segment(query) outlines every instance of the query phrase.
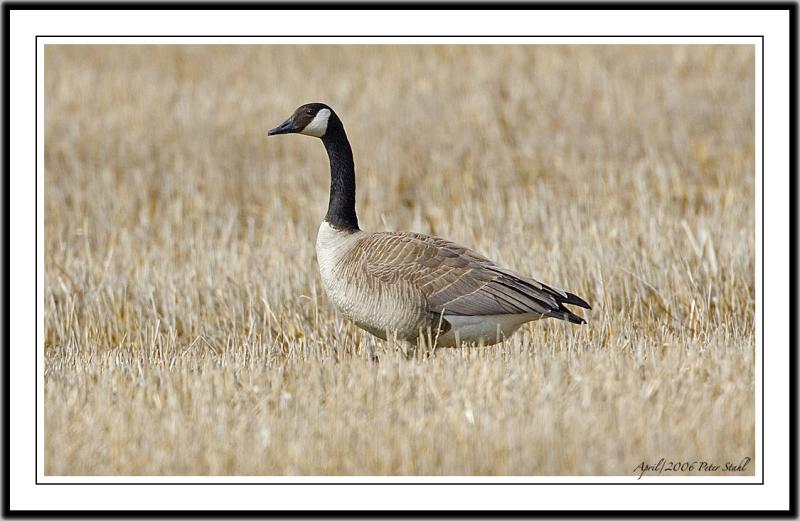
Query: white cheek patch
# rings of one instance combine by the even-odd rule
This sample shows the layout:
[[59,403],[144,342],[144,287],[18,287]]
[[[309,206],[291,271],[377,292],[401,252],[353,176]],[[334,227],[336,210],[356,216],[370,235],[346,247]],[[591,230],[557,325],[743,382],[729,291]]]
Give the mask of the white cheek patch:
[[329,118],[331,111],[328,109],[324,108],[319,111],[315,117],[300,133],[303,134],[320,138],[324,136],[326,132]]

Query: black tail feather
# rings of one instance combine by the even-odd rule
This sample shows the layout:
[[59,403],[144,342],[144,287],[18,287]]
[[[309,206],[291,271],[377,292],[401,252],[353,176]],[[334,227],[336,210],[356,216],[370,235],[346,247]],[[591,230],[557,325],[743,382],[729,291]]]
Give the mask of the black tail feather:
[[565,304],[575,305],[587,309],[591,309],[590,305],[585,301],[572,293],[564,292],[567,296],[565,299],[562,295],[558,300],[559,302],[558,309],[553,310],[551,316],[576,324],[583,324],[587,322],[581,317],[573,313]]
[[567,292],[566,291],[567,299],[560,299],[563,303],[575,305],[587,309],[592,309],[590,305],[586,301],[574,294]]
[[555,310],[550,312],[547,316],[560,319],[575,324],[585,324],[586,322],[583,318],[571,312],[562,306],[561,310]]

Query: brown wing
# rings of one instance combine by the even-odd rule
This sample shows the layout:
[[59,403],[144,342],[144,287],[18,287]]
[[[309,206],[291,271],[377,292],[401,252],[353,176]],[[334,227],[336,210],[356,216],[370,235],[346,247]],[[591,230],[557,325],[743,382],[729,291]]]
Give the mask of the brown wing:
[[374,233],[364,240],[360,252],[366,272],[386,284],[408,284],[417,289],[427,302],[430,312],[472,316],[534,313],[580,323],[584,320],[571,313],[562,303],[568,303],[590,308],[586,302],[572,294],[551,288],[536,281],[499,267],[482,255],[444,239],[413,233]]

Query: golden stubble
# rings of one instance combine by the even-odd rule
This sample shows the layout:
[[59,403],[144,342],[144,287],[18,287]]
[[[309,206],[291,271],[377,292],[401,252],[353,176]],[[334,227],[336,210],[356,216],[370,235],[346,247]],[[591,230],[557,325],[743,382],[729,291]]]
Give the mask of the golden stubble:
[[[738,462],[754,450],[754,50],[748,46],[45,46],[45,470],[47,474],[405,475],[630,475],[643,460]],[[512,268],[577,293],[593,303],[582,328],[551,320],[532,323],[498,347],[443,350],[406,359],[392,344],[377,341],[336,314],[320,288],[313,244],[327,202],[328,166],[321,143],[305,136],[266,137],[266,131],[307,101],[327,101],[343,119],[355,152],[361,227],[433,233],[469,246]],[[369,362],[373,348],[381,362]]]

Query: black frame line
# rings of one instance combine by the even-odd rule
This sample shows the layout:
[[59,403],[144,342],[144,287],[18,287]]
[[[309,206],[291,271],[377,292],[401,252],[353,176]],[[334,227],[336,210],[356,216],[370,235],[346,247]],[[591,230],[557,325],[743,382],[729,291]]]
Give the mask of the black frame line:
[[[36,421],[37,443],[35,459],[36,465],[36,475],[35,484],[40,485],[288,485],[634,485],[763,485],[766,474],[764,470],[764,342],[764,265],[763,260],[761,266],[761,284],[762,288],[761,301],[761,402],[761,481],[748,483],[737,482],[731,483],[699,481],[660,483],[651,481],[658,476],[649,476],[651,480],[632,482],[572,482],[568,483],[548,482],[493,482],[485,483],[471,482],[467,483],[451,482],[405,482],[401,483],[383,482],[281,482],[277,483],[261,482],[200,482],[184,481],[171,483],[139,482],[39,482],[38,441],[38,399]],[[685,37],[716,38],[761,38],[761,117],[762,121],[761,176],[761,221],[762,259],[764,252],[764,85],[764,35],[654,35],[642,36],[620,35],[566,35],[560,37],[589,38],[607,37],[612,38],[641,38],[645,37],[660,38]],[[268,35],[139,35],[115,35],[120,38],[213,38],[228,38],[232,37],[253,38],[275,37]],[[109,38],[113,36],[88,35],[37,35],[35,39],[37,82],[37,126],[38,124],[38,78],[39,38]],[[38,300],[37,300],[36,319],[36,366],[37,387],[39,374],[38,367]],[[281,35],[280,38],[309,38],[330,37],[329,35]],[[522,35],[501,35],[513,38],[557,38],[560,36]],[[463,37],[475,37],[475,35],[421,35],[416,37],[424,38]],[[350,38],[366,38],[384,37],[388,35],[346,35]],[[34,189],[38,190],[38,153]],[[36,254],[38,260],[38,235],[36,235]],[[478,35],[489,39],[493,36]],[[38,299],[38,277],[37,279],[37,299]],[[228,476],[208,476],[217,478]],[[38,132],[36,145],[38,150]],[[179,45],[170,43],[162,45]],[[38,234],[38,223],[35,230]]]
[[[535,35],[513,34],[494,34],[478,35],[460,34],[444,35],[422,34],[417,35],[385,34],[342,35],[328,34],[300,35],[244,35],[219,35],[211,34],[205,35],[201,34],[183,35],[142,35],[130,34],[108,35],[80,35],[58,34],[37,34],[35,38],[379,38],[383,37],[390,38],[460,38],[464,37],[483,38],[761,38],[765,36],[757,34],[743,34],[695,35],[691,34],[677,35],[662,34],[642,35],[613,35],[595,34],[573,35]],[[179,43],[165,43],[157,45],[182,45]],[[244,45],[272,45],[270,44],[240,44]],[[470,45],[468,44],[451,44],[455,45]]]
[[[796,3],[789,13],[789,119],[789,200],[790,225],[789,294],[790,336],[789,349],[789,401],[790,405],[789,434],[790,445],[789,464],[790,513],[796,516],[797,510],[797,454],[796,449],[797,423],[796,398],[798,393],[797,372],[797,353],[793,347],[797,345],[797,330],[798,326],[796,301],[797,293],[797,244],[795,234],[797,230],[798,215],[796,203],[798,190],[797,179],[797,95],[797,50],[798,46],[797,23],[798,12]],[[762,130],[762,152],[764,149],[764,133]],[[762,266],[762,289],[764,286],[764,271]],[[764,250],[764,238],[762,233],[762,253]],[[762,210],[764,203],[762,186]],[[764,80],[762,75],[762,94]],[[763,392],[762,394],[762,412],[763,410]],[[763,321],[763,305],[762,307],[762,325]]]
[[[297,10],[299,5],[304,9],[349,10],[366,10],[365,6],[373,10],[395,9],[400,10],[458,10],[463,11],[486,10],[563,10],[565,3],[551,0],[536,3],[534,9],[530,9],[531,4],[508,1],[500,1],[496,3],[466,3],[462,5],[439,1],[427,2],[416,0],[404,2],[394,0],[377,4],[366,4],[351,0],[334,2],[314,1],[299,3],[283,0],[267,3],[254,3],[238,0],[227,3],[213,2],[193,6],[183,2],[148,0],[139,2],[125,1],[101,4],[85,0],[81,1],[60,2],[54,1],[33,2],[24,0],[5,2],[6,8],[21,10],[40,10],[74,8],[98,10],[99,6],[106,10],[186,10],[203,11],[223,9],[233,11],[242,10],[289,9]],[[634,5],[625,1],[593,2],[584,0],[569,3],[571,9],[589,9],[611,11],[618,10],[657,11],[690,10],[729,11],[754,10],[793,10],[795,3],[786,1],[771,1],[760,2],[746,1],[729,3],[709,1],[692,2],[687,0],[643,2]]]
[[3,457],[3,476],[5,484],[2,488],[2,502],[3,514],[8,514],[10,510],[10,427],[10,313],[9,309],[10,299],[10,150],[10,11],[4,7],[2,21],[4,37],[3,66],[4,81],[2,83],[2,89],[4,118],[3,127],[5,136],[2,142],[2,156],[4,173],[3,178],[3,202],[6,208],[2,215],[3,222],[2,231],[4,236],[2,241],[3,283],[3,310],[2,314],[3,332],[6,347],[3,351],[3,375],[5,382],[2,388],[2,400],[4,429],[2,429]]
[[[37,4],[9,2],[3,5],[5,79],[3,83],[6,137],[3,141],[3,157],[6,174],[3,184],[6,205],[4,230],[6,238],[3,244],[6,248],[4,277],[6,290],[3,297],[6,311],[3,315],[7,347],[9,343],[9,290],[10,270],[8,253],[10,232],[10,30],[10,10],[85,8],[95,10],[101,7],[112,10],[123,9],[139,10],[150,9],[167,9],[186,10],[189,5],[178,3],[120,3],[111,5],[86,2],[74,2],[67,4],[50,2]],[[760,37],[762,44],[762,100],[762,130],[761,134],[762,154],[762,274],[761,316],[762,320],[762,479],[760,483],[666,483],[648,482],[590,483],[423,483],[432,485],[451,484],[544,485],[548,484],[563,485],[701,485],[710,484],[763,485],[765,477],[763,457],[764,451],[764,320],[765,316],[764,299],[764,155],[765,134],[764,119],[764,35],[546,35],[545,37],[692,37]],[[768,10],[781,9],[789,11],[790,65],[790,136],[796,136],[796,69],[795,65],[797,40],[796,30],[797,6],[793,3],[776,2],[731,4],[707,3],[690,4],[657,2],[635,6],[635,10],[680,10],[695,9],[718,10],[741,10],[745,9]],[[40,485],[155,485],[297,485],[301,484],[352,485],[393,485],[402,484],[417,485],[421,483],[328,483],[324,482],[294,483],[241,483],[237,482],[215,483],[180,482],[160,483],[147,482],[89,483],[39,483],[38,475],[38,288],[38,151],[35,158],[34,194],[35,206],[35,253],[37,258],[35,326],[36,352],[35,356],[37,409],[35,417],[37,433],[34,439],[35,459],[35,484]],[[6,382],[3,387],[4,397],[3,404],[6,427],[3,431],[5,464],[3,472],[5,479],[3,509],[5,515],[10,515],[10,444],[8,427],[10,409],[10,346],[3,353]],[[794,410],[797,382],[790,377],[790,490],[794,490],[797,469],[795,458],[796,417]],[[192,7],[201,11],[217,9],[231,10],[263,8],[263,5],[236,2],[228,4],[208,4]],[[428,9],[454,9],[453,4],[410,2],[406,4],[383,3],[381,7]],[[170,38],[217,37],[264,37],[264,35],[91,35],[87,37],[121,37],[130,36]],[[571,8],[633,9],[634,5],[620,2],[597,4],[581,2],[570,4]],[[489,8],[493,10],[511,9],[530,10],[530,5],[499,3],[490,7],[481,4],[454,6],[462,10]],[[791,315],[795,309],[795,242],[790,240]],[[790,198],[795,195],[796,186],[796,147],[790,146]],[[364,9],[364,4],[346,3],[333,4],[309,3],[302,4],[302,8],[342,8]],[[79,35],[37,35],[35,44],[36,84],[38,89],[38,37],[75,37]],[[535,9],[564,8],[563,4],[548,2],[537,4]],[[273,8],[298,8],[297,4],[281,2],[269,5]],[[789,349],[790,371],[794,369],[797,359],[794,349]],[[797,321],[793,321],[790,330],[791,345],[795,345]],[[73,513],[93,517],[107,512],[73,511]],[[791,219],[790,227],[796,222],[797,212],[795,205],[790,205]],[[35,110],[37,120],[35,140],[38,149],[38,91]],[[789,514],[796,512],[796,497],[791,495]],[[724,512],[727,517],[744,517],[747,512]],[[350,511],[346,514],[358,517],[375,513]],[[232,511],[237,516],[253,515],[253,511]],[[524,512],[503,512],[504,516],[525,516]],[[502,37],[537,37],[534,35],[494,35]],[[344,35],[350,37],[393,36],[389,35]],[[628,517],[636,512],[618,512],[621,517]],[[472,511],[470,515],[498,512],[486,511]],[[421,511],[404,511],[401,515],[413,515]],[[278,36],[313,38],[313,35]],[[344,37],[341,35],[316,35],[320,37]],[[34,513],[15,511],[14,516]],[[458,37],[467,35],[438,35],[440,37]],[[542,514],[561,513],[558,511],[541,511]],[[668,515],[693,511],[683,511],[671,511]],[[149,510],[140,513],[168,513]],[[436,37],[436,35],[414,35],[418,37]],[[773,516],[781,512],[762,512]]]

